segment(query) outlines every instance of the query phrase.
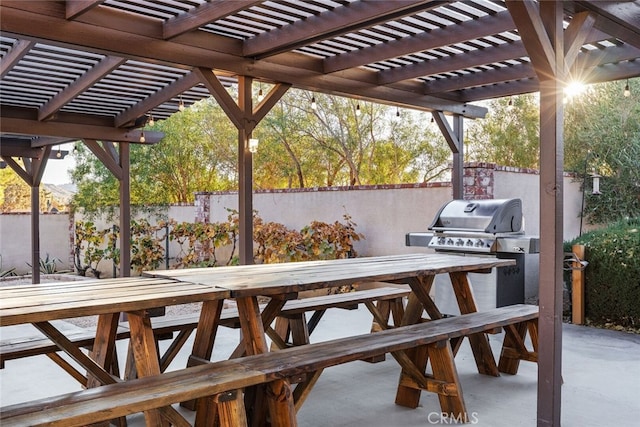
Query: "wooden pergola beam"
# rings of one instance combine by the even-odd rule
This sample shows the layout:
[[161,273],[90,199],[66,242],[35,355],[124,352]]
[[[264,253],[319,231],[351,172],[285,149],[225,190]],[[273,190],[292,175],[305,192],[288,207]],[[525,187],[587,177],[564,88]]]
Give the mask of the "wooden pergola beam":
[[565,65],[568,69],[573,65],[587,39],[588,35],[591,31],[595,23],[595,18],[590,12],[580,12],[574,16],[565,32],[565,43],[564,47],[565,53]]
[[[609,47],[605,51],[593,50],[585,53],[581,53],[574,58],[568,58],[573,61],[573,66],[569,67],[571,76],[586,84],[593,83],[595,76],[601,75],[600,81],[610,80],[602,75],[602,71],[593,69],[607,63],[606,69],[610,77],[617,70],[625,69],[626,64],[621,62],[639,57],[640,49],[627,45]],[[474,86],[483,86],[511,81],[535,78],[537,75],[531,63],[524,63],[506,68],[468,75],[463,79],[456,78],[446,79],[425,83],[425,93],[431,93],[436,94],[449,91],[460,90]],[[617,65],[611,65],[611,62],[617,62]]]
[[593,1],[589,2],[583,1],[577,1],[576,4],[585,9],[597,13],[595,26],[605,32],[640,49],[640,17],[638,1]]
[[102,0],[68,0],[65,2],[66,10],[66,19],[71,20],[76,18],[90,10],[98,5],[104,1]]
[[233,14],[244,9],[263,2],[263,0],[219,0],[215,2],[203,3],[190,12],[170,18],[163,25],[163,39],[170,39],[198,28],[209,23]]
[[26,40],[19,40],[11,49],[7,54],[2,57],[2,61],[0,63],[0,79],[3,79],[8,73],[29,51],[35,44],[35,42]]
[[200,77],[195,72],[190,72],[181,78],[163,88],[115,117],[114,121],[115,127],[124,127],[134,122],[140,117],[146,114],[154,108],[190,89],[201,82]]
[[265,32],[244,42],[243,56],[259,59],[285,52],[300,47],[308,45],[317,41],[354,31],[362,27],[368,27],[420,11],[426,10],[430,7],[437,7],[446,2],[438,0],[414,0],[372,1],[361,0],[349,4],[337,11],[326,12],[318,16],[313,16],[289,25],[284,28]]
[[85,138],[84,143],[91,151],[116,178],[120,181],[123,179],[124,172],[122,167],[119,163],[118,155],[113,142],[107,141],[103,141],[102,146],[97,140]]
[[[441,47],[446,44],[450,44],[463,42],[484,36],[489,33],[496,34],[513,29],[514,24],[507,10],[493,15],[489,15],[478,19],[460,23],[453,28],[441,28],[375,46],[359,49],[349,53],[337,55],[324,59],[324,72],[331,73],[346,69],[359,67],[374,62],[386,60],[391,57],[398,57]],[[380,72],[384,74],[391,74],[388,72]]]
[[38,120],[42,121],[50,119],[55,113],[106,75],[116,69],[121,65],[127,61],[123,58],[110,56],[103,59],[90,70],[82,75],[79,79],[67,86],[62,91],[52,98],[41,107],[38,112]]
[[[76,139],[87,139],[109,140],[117,142],[140,143],[141,130],[137,129],[120,129],[112,127],[96,126],[64,122],[57,122],[51,121],[45,122],[23,118],[3,116],[0,122],[0,132],[11,134],[34,134],[54,137]],[[144,131],[146,144],[154,144],[160,141],[164,137],[164,133],[155,131]]]
[[516,25],[524,45],[529,55],[531,62],[536,64],[536,71],[539,75],[539,78],[547,78],[555,76],[557,67],[554,47],[546,32],[546,29],[540,17],[539,10],[534,2],[530,1],[522,1],[520,2],[508,1],[507,6]]

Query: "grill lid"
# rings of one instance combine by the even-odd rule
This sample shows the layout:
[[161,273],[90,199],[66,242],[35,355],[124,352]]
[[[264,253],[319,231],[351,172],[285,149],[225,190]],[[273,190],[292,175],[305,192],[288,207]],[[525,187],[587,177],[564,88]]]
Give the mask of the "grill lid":
[[449,231],[478,232],[495,234],[500,233],[517,233],[522,231],[522,203],[520,199],[491,199],[489,200],[452,200],[441,207],[428,230],[437,231]]

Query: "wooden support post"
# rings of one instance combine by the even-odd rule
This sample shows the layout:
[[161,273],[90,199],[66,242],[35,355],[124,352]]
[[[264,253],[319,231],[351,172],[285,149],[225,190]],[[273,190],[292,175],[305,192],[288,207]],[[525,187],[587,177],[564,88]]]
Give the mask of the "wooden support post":
[[119,177],[120,209],[120,277],[131,277],[131,196],[130,183],[131,179],[130,174],[130,145],[127,143],[119,143],[119,163],[121,170],[121,176]]
[[572,323],[580,325],[584,323],[585,319],[584,304],[584,290],[585,282],[583,265],[580,261],[584,260],[585,256],[585,245],[572,245],[572,251],[577,259],[573,262],[572,279]]

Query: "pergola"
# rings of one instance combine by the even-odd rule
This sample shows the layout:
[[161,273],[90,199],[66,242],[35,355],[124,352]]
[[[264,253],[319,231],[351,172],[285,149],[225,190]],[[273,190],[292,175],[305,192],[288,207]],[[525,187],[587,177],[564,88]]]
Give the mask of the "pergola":
[[[592,83],[640,77],[640,1],[574,1],[310,0],[114,0],[4,1],[0,5],[0,157],[32,187],[32,213],[39,212],[38,187],[53,146],[80,139],[121,182],[121,275],[129,275],[129,144],[159,142],[160,134],[141,130],[151,118],[161,120],[202,98],[214,96],[238,130],[240,221],[240,260],[248,264],[252,258],[252,158],[247,146],[252,130],[290,87],[340,95],[432,113],[453,152],[453,198],[462,198],[463,118],[482,118],[487,111],[473,101],[540,91],[540,184],[541,226],[538,415],[538,425],[560,425],[562,262],[563,87],[571,80]],[[38,283],[39,239],[38,214],[32,215],[33,278]],[[254,104],[255,84],[272,88],[264,99]],[[238,98],[234,100],[224,86],[238,86]]]

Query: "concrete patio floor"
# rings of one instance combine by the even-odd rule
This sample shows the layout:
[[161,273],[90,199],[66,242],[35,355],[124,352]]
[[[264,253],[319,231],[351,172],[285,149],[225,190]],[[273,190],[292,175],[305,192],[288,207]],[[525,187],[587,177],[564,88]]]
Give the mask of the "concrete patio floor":
[[[579,427],[612,426],[630,427],[640,425],[640,335],[566,324],[563,328],[563,352],[562,425]],[[437,396],[424,391],[418,409],[408,409],[394,405],[395,392],[399,371],[397,363],[389,355],[385,362],[374,364],[358,362],[326,369],[298,415],[299,426],[365,426],[369,427],[447,425],[447,421],[441,421]],[[466,342],[455,359],[472,425],[495,427],[536,426],[537,365],[523,361],[517,376],[488,377],[477,374],[470,348]],[[7,362],[6,368],[0,371],[0,402],[2,406],[42,397],[78,390],[79,385],[44,355],[20,360]],[[329,310],[312,336],[313,342],[370,331],[371,315],[363,308],[355,311]],[[222,328],[214,350],[214,358],[226,358],[237,341],[237,331]],[[498,355],[503,335],[489,336],[494,350]],[[183,351],[170,369],[184,367],[187,350]],[[144,426],[143,416],[129,416],[129,426]],[[124,354],[126,342],[120,342],[120,354]],[[0,331],[4,340],[11,331]]]

